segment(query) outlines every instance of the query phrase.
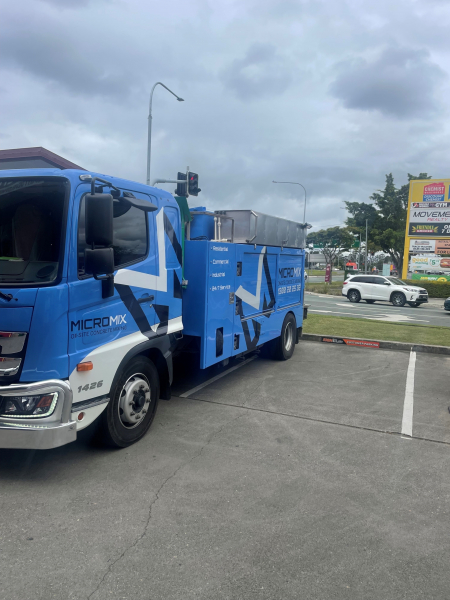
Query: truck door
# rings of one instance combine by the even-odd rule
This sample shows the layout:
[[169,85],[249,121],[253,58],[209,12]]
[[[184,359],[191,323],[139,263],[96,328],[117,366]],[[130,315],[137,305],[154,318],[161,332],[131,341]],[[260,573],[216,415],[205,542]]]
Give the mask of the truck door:
[[[149,288],[148,282],[157,279],[158,269],[155,223],[157,212],[146,213],[134,207],[123,210],[124,205],[114,200],[113,240],[114,260],[116,272],[114,297],[102,299],[102,282],[85,273],[84,265],[85,235],[85,218],[84,197],[91,187],[83,183],[79,188],[75,200],[69,273],[69,366],[70,380],[74,394],[74,402],[82,401],[108,393],[114,376],[121,361],[130,349],[149,338],[144,334],[159,322],[153,306],[157,292]],[[91,360],[94,366],[93,371],[77,373],[76,364]],[[155,198],[133,192],[136,197],[158,204]],[[137,274],[128,282],[126,276],[129,270]],[[125,277],[117,276],[125,271]]]

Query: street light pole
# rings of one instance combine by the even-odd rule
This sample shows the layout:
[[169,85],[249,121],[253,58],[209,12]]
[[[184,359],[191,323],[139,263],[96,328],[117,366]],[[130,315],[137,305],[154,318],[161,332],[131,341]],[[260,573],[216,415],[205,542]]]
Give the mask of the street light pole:
[[151,144],[152,122],[152,106],[153,94],[155,89],[157,85],[160,85],[176,97],[179,102],[185,101],[184,99],[178,96],[164,84],[161,82],[156,82],[153,86],[150,95],[149,105],[148,126],[148,134],[147,157],[147,176],[146,181],[147,185],[150,185],[150,174],[151,152]]
[[367,245],[368,247],[368,219],[366,219],[366,238],[365,257],[365,273],[367,273],[367,264],[368,250]]
[[307,193],[305,187],[300,183],[296,182],[274,181],[273,179],[272,183],[283,184],[293,184],[298,185],[302,187],[305,193],[304,208],[304,219],[303,221],[305,225],[306,223],[306,201]]

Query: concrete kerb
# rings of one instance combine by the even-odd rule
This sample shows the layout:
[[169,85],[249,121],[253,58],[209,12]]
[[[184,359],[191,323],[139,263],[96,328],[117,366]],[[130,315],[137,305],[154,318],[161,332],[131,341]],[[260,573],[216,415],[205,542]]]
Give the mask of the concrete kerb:
[[307,290],[305,290],[305,293],[307,293],[311,295],[316,296],[328,298],[346,298],[343,295],[337,296],[329,294],[323,294],[315,292],[311,292]]
[[[401,342],[366,339],[348,336],[348,339],[358,341],[375,342],[379,344],[379,349],[403,351],[411,351],[450,356],[450,347],[408,343]],[[330,338],[343,339],[342,336],[337,336],[322,334],[309,334],[303,333],[301,340],[303,341],[322,342],[322,338]]]

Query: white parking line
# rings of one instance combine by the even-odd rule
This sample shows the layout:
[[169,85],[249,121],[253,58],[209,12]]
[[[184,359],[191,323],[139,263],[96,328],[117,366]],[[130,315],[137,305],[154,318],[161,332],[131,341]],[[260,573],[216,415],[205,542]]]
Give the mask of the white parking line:
[[194,393],[205,387],[235,370],[247,364],[253,360],[257,358],[256,354],[243,362],[235,366],[220,374],[213,377],[205,382],[186,392],[178,396],[182,398],[187,398]]
[[412,437],[413,417],[414,393],[414,378],[415,374],[416,352],[411,351],[410,356],[407,374],[406,383],[403,413],[401,433],[404,436]]

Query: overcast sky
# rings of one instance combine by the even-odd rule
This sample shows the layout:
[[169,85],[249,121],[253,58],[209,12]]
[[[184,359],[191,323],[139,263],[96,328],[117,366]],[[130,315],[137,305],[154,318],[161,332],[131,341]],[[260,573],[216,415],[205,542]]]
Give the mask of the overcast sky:
[[[393,171],[398,187],[406,181],[406,174],[426,171],[434,177],[450,177],[449,100],[450,4],[447,0],[331,0],[18,0],[1,0],[0,148],[43,146],[90,170],[145,182],[148,97],[153,83],[160,80],[186,100],[181,103],[159,86],[154,94],[152,176],[170,178],[188,165],[200,175],[201,194],[190,206],[205,204],[212,209],[251,208],[302,221],[304,194],[300,186],[274,185],[272,179],[302,182],[308,192],[307,220],[317,229],[344,223],[343,200],[366,201],[374,190],[384,186],[385,173]],[[174,184],[162,186],[172,192]]]

